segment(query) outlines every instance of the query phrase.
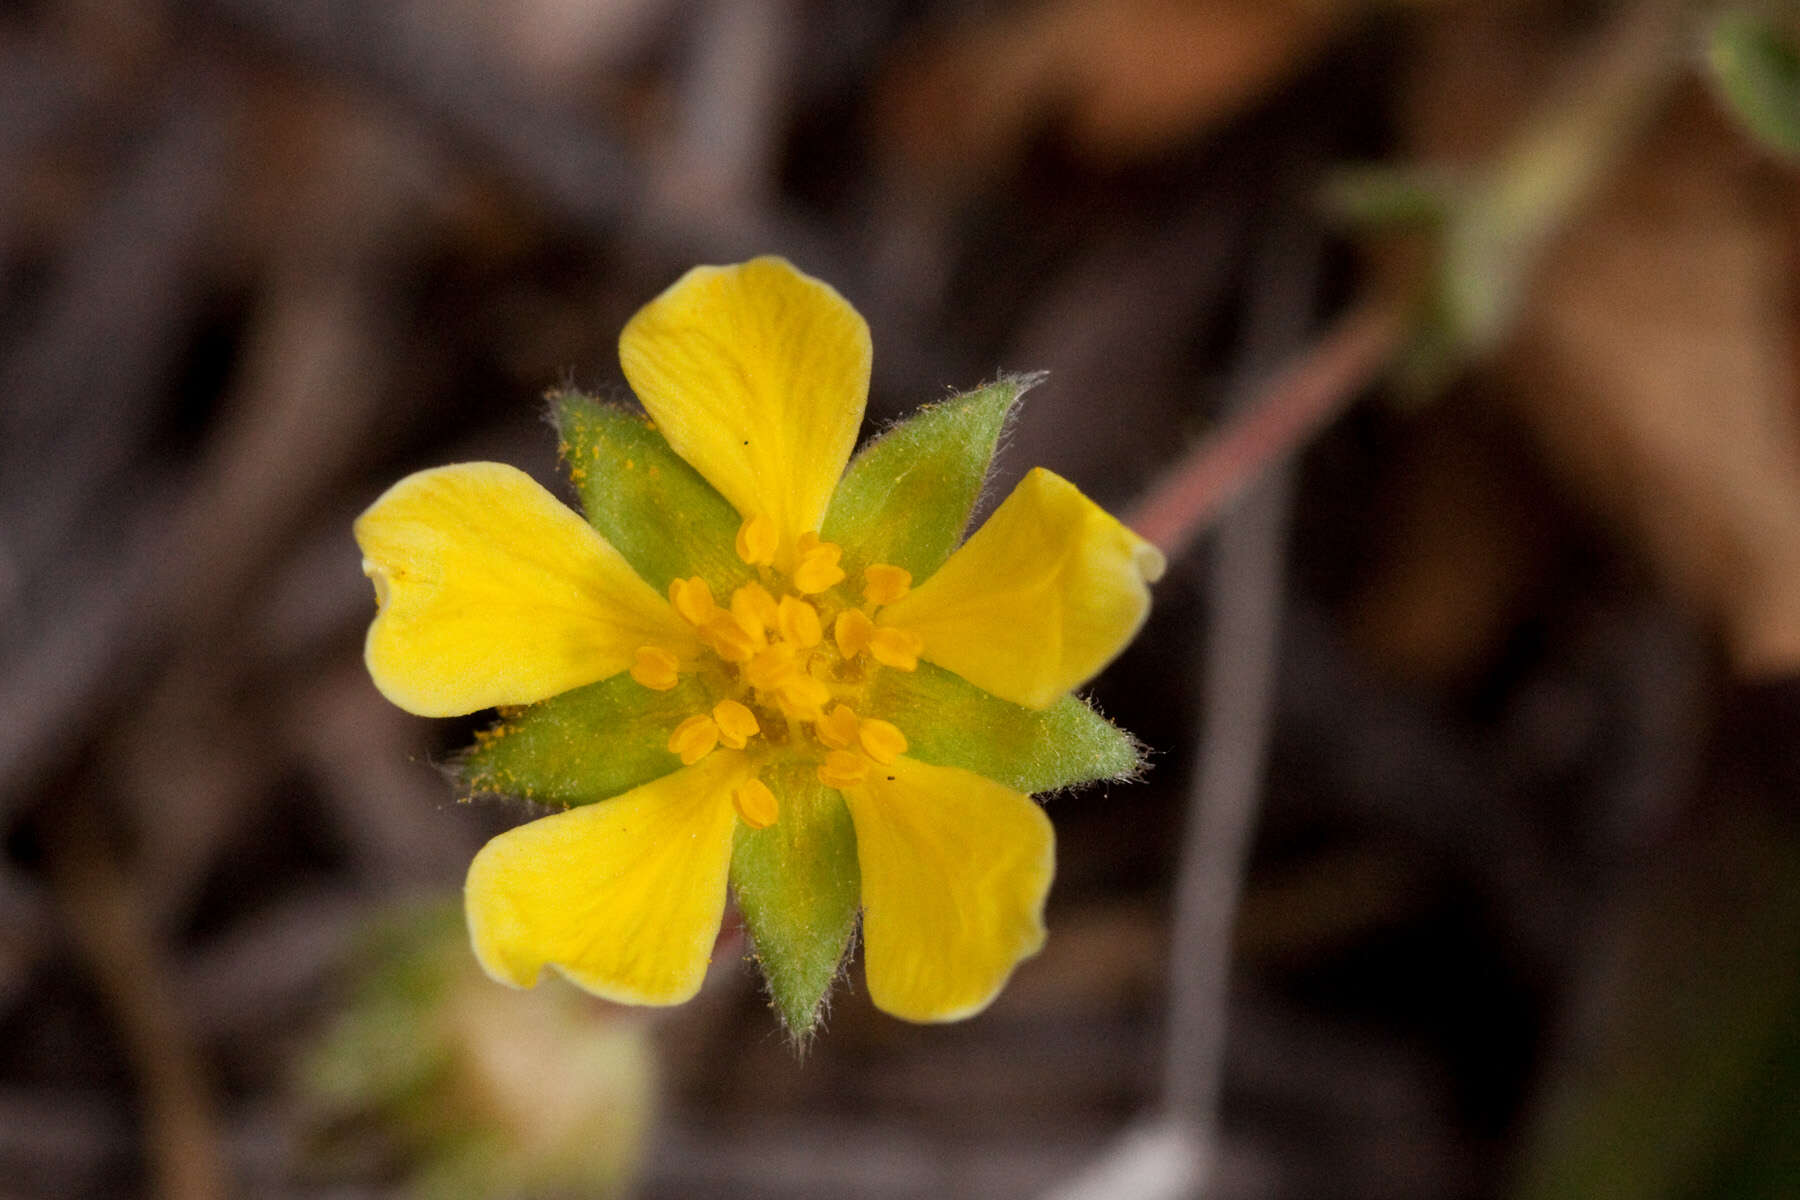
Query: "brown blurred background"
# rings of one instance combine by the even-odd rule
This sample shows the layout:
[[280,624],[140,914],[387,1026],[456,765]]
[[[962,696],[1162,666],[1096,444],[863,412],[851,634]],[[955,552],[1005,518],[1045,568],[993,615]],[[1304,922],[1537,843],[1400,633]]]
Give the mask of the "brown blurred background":
[[[465,1196],[1539,1198],[1800,1195],[1800,214],[1794,160],[1735,109],[1716,69],[1715,6],[1570,0],[391,0],[35,0],[0,10],[0,1198]],[[1091,693],[1154,750],[1146,781],[1050,797],[1061,845],[1048,948],[979,1019],[919,1028],[874,1013],[852,968],[821,1039],[796,1055],[729,939],[699,1000],[667,1013],[614,1011],[553,982],[517,997],[475,975],[456,924],[456,892],[473,849],[525,810],[458,804],[437,767],[482,721],[419,721],[386,705],[359,664],[372,599],[348,527],[403,472],[452,460],[503,459],[555,480],[541,394],[563,384],[625,399],[615,339],[627,317],[689,266],[771,251],[832,282],[868,316],[876,348],[870,427],[1004,370],[1046,370],[1001,458],[1003,483],[1042,463],[1128,513],[1207,430],[1286,394],[1266,383],[1362,308],[1392,304],[1403,330],[1334,387],[1342,417],[1253,454],[1250,476],[1300,452],[1173,567],[1145,635]],[[1183,1123],[1204,1169],[1162,1186],[1130,1137],[1163,1114]],[[1200,829],[1185,880],[1197,920],[1173,923],[1185,831]]]

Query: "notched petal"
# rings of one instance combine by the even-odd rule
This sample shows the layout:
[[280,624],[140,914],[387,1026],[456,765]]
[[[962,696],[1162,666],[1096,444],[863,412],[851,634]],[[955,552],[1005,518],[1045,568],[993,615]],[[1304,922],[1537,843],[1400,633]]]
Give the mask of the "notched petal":
[[455,716],[492,706],[528,704],[613,675],[630,667],[636,648],[647,643],[686,646],[693,639],[663,598],[640,579],[614,548],[582,519],[524,473],[501,463],[467,463],[418,472],[394,485],[356,520],[355,534],[381,605],[365,642],[365,661],[378,688],[396,705],[422,716]]
[[998,697],[1032,708],[1045,708],[1098,672],[1132,639],[1149,613],[1149,586],[1165,569],[1164,555],[1058,476],[1039,467],[1028,474],[979,530],[929,579],[880,613],[878,624],[916,632],[924,638],[923,656]]
[[736,818],[731,802],[732,789],[751,775],[742,754],[723,752],[612,799],[540,819],[493,838],[472,861],[465,888],[466,911],[475,954],[490,977],[514,987],[531,987],[547,965],[588,991],[623,1004],[666,1005],[684,1002],[700,988],[722,917]]
[[1054,872],[1054,834],[1047,816],[1029,797],[962,769],[933,766],[904,757],[869,774],[865,783],[843,793],[854,824],[862,888],[867,983],[874,1004],[892,1015],[918,1022],[952,1021],[974,1015],[990,1004],[1019,962],[1037,952],[1044,942],[1043,906]]
[[872,352],[867,323],[835,290],[777,258],[765,256],[737,266],[694,268],[632,318],[620,337],[620,359],[627,380],[671,446],[746,517],[768,516],[786,548],[802,533],[817,529],[854,445],[866,402]]

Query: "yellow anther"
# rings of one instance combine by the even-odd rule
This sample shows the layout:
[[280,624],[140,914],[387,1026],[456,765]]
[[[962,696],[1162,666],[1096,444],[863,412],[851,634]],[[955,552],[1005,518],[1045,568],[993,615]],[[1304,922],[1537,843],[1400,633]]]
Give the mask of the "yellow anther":
[[740,820],[754,830],[760,830],[775,823],[779,814],[778,801],[771,789],[759,779],[752,778],[734,788],[732,797],[733,805]]
[[736,551],[740,559],[751,565],[769,565],[773,563],[779,543],[779,532],[773,520],[765,514],[758,514],[743,522],[736,537]]
[[916,669],[924,641],[922,636],[914,632],[896,628],[876,627],[870,637],[869,652],[876,660],[884,665],[907,671]]
[[760,733],[760,726],[753,712],[745,705],[735,700],[727,699],[715,704],[711,715],[719,730],[719,737],[722,744],[733,749],[742,749],[750,738]]
[[868,615],[857,609],[847,609],[836,618],[833,629],[834,640],[842,656],[847,659],[854,658],[868,648],[876,627]]
[[793,596],[783,596],[778,607],[778,627],[783,638],[802,648],[809,648],[818,644],[822,637],[822,628],[817,609],[812,604]]
[[674,653],[660,646],[646,645],[637,649],[629,673],[636,682],[652,690],[667,691],[677,687],[679,660]]
[[776,602],[766,589],[754,582],[742,586],[734,591],[730,604],[732,614],[753,638],[761,639],[766,631],[777,624],[778,611]]
[[863,598],[867,603],[877,606],[890,604],[907,594],[911,589],[912,575],[905,569],[891,564],[877,563],[867,567],[864,572]]
[[858,734],[860,743],[865,752],[877,762],[885,765],[891,763],[908,749],[907,738],[894,724],[878,719],[864,719],[859,723]]
[[786,679],[800,672],[793,647],[785,642],[779,642],[755,653],[744,665],[743,677],[752,687],[764,690],[774,689]]
[[693,765],[712,751],[720,741],[720,728],[711,716],[702,714],[688,718],[678,725],[669,738],[666,749],[678,755],[684,765]]
[[710,587],[704,579],[696,576],[688,579],[677,578],[669,584],[669,600],[681,616],[696,627],[704,627],[715,615],[717,608]]
[[802,719],[816,720],[830,697],[830,690],[823,682],[809,675],[797,671],[780,681],[776,689],[778,698],[784,707]]
[[835,543],[817,542],[809,548],[802,551],[799,563],[793,574],[793,585],[798,592],[809,595],[824,592],[845,578],[845,573],[839,565],[842,551]]
[[805,531],[796,538],[795,551],[798,556],[803,558],[811,551],[824,544],[817,531]]
[[829,787],[841,789],[858,785],[866,778],[870,764],[869,760],[861,755],[845,750],[832,750],[817,770],[817,776],[822,783]]
[[748,662],[758,651],[758,640],[753,638],[741,626],[732,614],[720,610],[701,632],[701,639],[722,658],[729,662],[738,663]]
[[815,724],[814,731],[819,741],[830,749],[847,749],[857,741],[859,721],[854,711],[844,704],[838,704],[821,720]]

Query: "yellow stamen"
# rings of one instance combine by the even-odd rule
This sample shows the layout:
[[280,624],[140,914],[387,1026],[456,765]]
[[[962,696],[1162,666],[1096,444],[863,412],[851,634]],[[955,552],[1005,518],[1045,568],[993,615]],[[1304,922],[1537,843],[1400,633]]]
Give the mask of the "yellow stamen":
[[697,576],[685,579],[677,578],[670,583],[669,596],[671,603],[682,617],[697,627],[705,627],[716,613],[717,609],[710,587],[704,579]]
[[684,765],[690,766],[702,759],[716,747],[720,739],[720,728],[711,716],[702,714],[688,718],[678,725],[669,738],[666,749],[678,755]]
[[824,544],[817,531],[806,531],[799,535],[796,540],[795,550],[797,555],[803,558],[813,550]]
[[741,625],[731,613],[719,611],[701,632],[701,639],[724,660],[735,663],[747,663],[758,651],[758,642]]
[[785,639],[803,648],[809,648],[818,644],[822,637],[822,626],[817,610],[812,604],[792,596],[783,596],[778,608],[778,623],[781,634]]
[[918,668],[918,656],[925,647],[925,640],[912,630],[890,630],[884,626],[878,626],[869,637],[869,655],[886,667],[897,667],[902,671],[913,671]]
[[867,567],[864,572],[863,598],[866,602],[875,606],[890,604],[907,594],[911,590],[912,575],[905,569],[891,564],[877,563]]
[[833,630],[834,640],[842,656],[847,659],[854,658],[868,648],[876,627],[868,615],[856,609],[847,609],[836,618]]
[[816,542],[816,535],[808,535],[815,539],[815,544],[801,552],[800,561],[793,574],[793,585],[798,592],[809,595],[824,592],[845,578],[845,573],[839,565],[842,551],[835,543]]
[[789,677],[799,673],[799,667],[795,660],[795,648],[784,642],[779,642],[754,654],[744,665],[743,677],[752,687],[763,690],[772,690]]
[[731,749],[742,749],[750,738],[760,733],[760,726],[753,712],[745,705],[735,700],[725,699],[714,706],[711,716],[719,729],[720,742]]
[[816,720],[830,697],[830,690],[822,681],[800,672],[796,672],[781,680],[776,689],[780,701],[796,715],[804,719]]
[[773,520],[765,514],[758,514],[746,520],[741,526],[736,538],[736,551],[740,559],[751,565],[769,565],[774,562],[779,542],[779,532]]
[[833,750],[817,770],[817,776],[822,783],[829,787],[840,789],[851,787],[861,783],[866,777],[870,764],[867,758],[846,750]]
[[660,646],[646,645],[636,649],[633,664],[629,672],[635,681],[649,689],[660,691],[669,691],[677,686],[679,659],[674,653]]
[[845,705],[839,704],[823,719],[816,723],[814,731],[818,740],[830,749],[847,749],[857,740],[859,721],[854,711]]
[[907,671],[915,670],[924,644],[924,637],[914,632],[895,628],[879,627],[874,629],[869,642],[869,652],[876,660],[884,665]]
[[872,759],[884,765],[890,764],[908,749],[908,743],[904,734],[894,724],[878,719],[863,719],[858,726],[858,736],[862,747]]
[[760,830],[775,823],[779,814],[778,801],[771,789],[759,779],[752,778],[735,787],[732,797],[733,805],[740,820],[754,830]]
[[753,582],[736,589],[731,600],[731,611],[741,625],[757,639],[761,639],[769,628],[776,626],[778,619],[778,610],[775,600],[763,586]]

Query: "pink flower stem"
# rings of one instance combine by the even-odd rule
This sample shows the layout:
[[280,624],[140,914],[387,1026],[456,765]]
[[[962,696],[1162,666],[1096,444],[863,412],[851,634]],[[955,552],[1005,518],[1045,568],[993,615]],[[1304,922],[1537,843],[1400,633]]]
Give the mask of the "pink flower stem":
[[1272,465],[1284,460],[1348,406],[1398,350],[1409,323],[1405,307],[1384,298],[1369,298],[1351,310],[1316,344],[1278,371],[1262,388],[1259,396],[1223,425],[1200,440],[1162,477],[1126,516],[1124,522],[1173,559],[1182,554],[1215,519]]

